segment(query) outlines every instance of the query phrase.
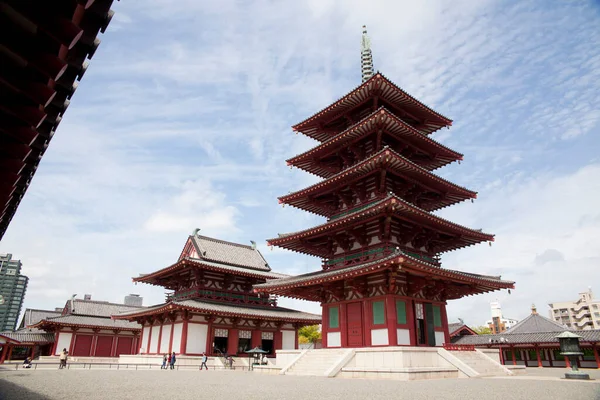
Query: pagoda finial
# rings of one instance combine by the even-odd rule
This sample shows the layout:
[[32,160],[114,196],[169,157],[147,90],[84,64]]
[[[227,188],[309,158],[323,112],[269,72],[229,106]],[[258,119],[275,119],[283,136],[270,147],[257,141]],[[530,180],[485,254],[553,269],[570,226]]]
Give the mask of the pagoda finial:
[[537,314],[537,309],[535,305],[536,304],[532,304],[531,309],[531,314]]
[[363,25],[362,37],[361,44],[361,64],[362,82],[366,81],[373,76],[374,72],[370,38],[368,37],[367,32],[366,25]]

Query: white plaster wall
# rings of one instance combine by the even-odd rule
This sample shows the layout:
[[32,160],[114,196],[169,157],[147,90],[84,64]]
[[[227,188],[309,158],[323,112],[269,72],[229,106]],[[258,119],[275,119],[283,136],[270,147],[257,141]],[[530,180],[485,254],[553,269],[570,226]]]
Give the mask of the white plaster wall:
[[162,333],[160,347],[160,353],[165,353],[169,352],[169,344],[172,325],[164,325],[162,329]]
[[285,350],[291,350],[295,349],[295,339],[296,335],[295,331],[283,330],[282,331],[282,349]]
[[406,329],[397,329],[397,344],[400,345],[410,345],[410,330]]
[[72,337],[72,333],[59,332],[58,341],[56,348],[56,352],[55,355],[56,355],[60,354],[64,347],[65,348],[69,351],[69,349]]
[[208,325],[204,324],[200,324],[190,323],[188,326],[187,340],[186,347],[186,353],[196,354],[200,354],[206,351],[206,344],[208,329]]
[[387,328],[385,329],[375,329],[371,330],[371,343],[373,346],[382,345],[388,345],[389,343],[388,330]]
[[445,337],[444,332],[435,332],[435,338],[436,346],[442,346],[445,340]]
[[173,327],[173,336],[172,351],[179,353],[181,344],[182,330],[183,323],[175,323]]
[[148,337],[150,330],[150,326],[145,326],[143,329],[142,337],[141,340],[142,340],[141,347],[141,352],[144,353],[148,353],[147,345],[148,341]]
[[160,326],[153,326],[151,332],[151,336],[150,349],[148,349],[148,353],[157,353],[158,351],[158,343],[160,328]]
[[341,347],[341,333],[339,332],[328,332],[327,335],[327,347]]

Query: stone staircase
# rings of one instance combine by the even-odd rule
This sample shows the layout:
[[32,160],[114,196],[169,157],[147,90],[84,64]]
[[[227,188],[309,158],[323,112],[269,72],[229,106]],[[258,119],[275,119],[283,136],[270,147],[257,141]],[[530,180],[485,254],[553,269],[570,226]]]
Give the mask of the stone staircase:
[[454,356],[478,373],[479,377],[508,375],[512,374],[508,370],[499,363],[479,351],[448,351]]
[[344,356],[348,349],[318,349],[314,350],[309,350],[284,373],[288,375],[322,376],[331,368]]

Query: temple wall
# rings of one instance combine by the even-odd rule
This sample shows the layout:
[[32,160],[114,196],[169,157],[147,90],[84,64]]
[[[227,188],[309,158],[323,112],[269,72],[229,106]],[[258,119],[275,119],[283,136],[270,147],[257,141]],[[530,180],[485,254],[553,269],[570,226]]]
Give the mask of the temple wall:
[[164,325],[162,328],[161,340],[160,345],[160,353],[167,353],[169,350],[169,345],[171,336],[172,324],[167,324],[169,325]]
[[193,323],[189,323],[188,326],[186,352],[187,355],[201,354],[207,350],[208,326],[207,324]]
[[56,343],[56,348],[55,355],[59,355],[61,352],[63,348],[69,349],[70,347],[73,334],[72,333],[64,332],[60,332],[58,336],[58,340]]
[[183,323],[175,323],[173,326],[173,333],[172,350],[170,351],[174,351],[179,354],[179,350],[181,346]]

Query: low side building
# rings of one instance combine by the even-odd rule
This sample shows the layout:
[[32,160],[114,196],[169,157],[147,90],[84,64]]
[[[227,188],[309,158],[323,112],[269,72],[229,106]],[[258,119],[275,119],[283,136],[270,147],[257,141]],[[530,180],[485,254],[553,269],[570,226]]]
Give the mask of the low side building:
[[54,335],[36,328],[29,328],[26,326],[35,324],[46,318],[56,317],[61,315],[61,311],[56,311],[33,309],[26,309],[23,317],[17,330],[0,332],[0,346],[2,346],[2,350],[0,350],[0,363],[12,360],[23,360],[28,357],[34,359],[40,356],[46,356],[51,354],[54,342]]
[[474,331],[469,327],[461,320],[461,321],[454,323],[449,323],[448,326],[450,338],[451,343],[456,343],[462,336],[469,335],[477,335],[477,332]]
[[65,347],[71,356],[88,357],[117,357],[122,354],[134,354],[138,346],[141,327],[138,323],[111,319],[111,315],[129,311],[143,310],[143,307],[100,301],[91,300],[91,296],[86,295],[86,299],[72,299],[67,301],[60,315],[45,318],[36,323],[29,326],[53,334],[54,342],[51,354],[58,355]]
[[[565,367],[570,366],[567,358],[560,355],[559,343],[556,337],[561,333],[570,329],[537,313],[536,307],[532,305],[532,311],[530,315],[510,329],[501,334],[481,335],[468,335],[459,337],[455,344],[474,345],[479,348],[494,348],[500,350],[501,362],[507,365],[524,365],[530,367]],[[578,366],[582,368],[600,368],[600,330],[587,330],[574,332],[583,337],[579,340],[584,354],[578,358]]]

